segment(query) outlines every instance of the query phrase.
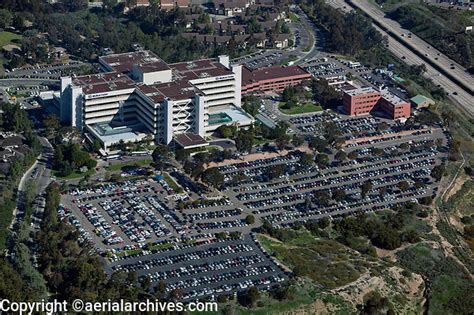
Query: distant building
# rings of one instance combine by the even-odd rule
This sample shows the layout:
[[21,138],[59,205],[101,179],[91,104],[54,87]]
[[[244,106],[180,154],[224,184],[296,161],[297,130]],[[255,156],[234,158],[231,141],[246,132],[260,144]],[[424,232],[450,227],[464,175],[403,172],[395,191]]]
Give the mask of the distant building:
[[147,7],[145,6],[150,6],[150,1],[148,0],[136,0],[136,6],[138,7],[143,6]]
[[411,111],[410,103],[403,100],[394,94],[386,90],[379,91],[372,87],[358,87],[360,88],[348,85],[343,90],[343,101],[345,112],[351,116],[357,116],[366,115],[376,111],[382,112],[392,119],[401,119],[410,117]]
[[171,10],[175,8],[175,7],[182,8],[188,8],[190,4],[190,1],[188,0],[161,0],[160,3],[160,8],[163,10]]
[[283,91],[286,87],[298,85],[307,80],[311,79],[311,74],[298,66],[277,66],[257,69],[255,70],[251,70],[244,66],[242,70],[242,94],[260,94]]
[[28,146],[23,142],[24,138],[17,134],[9,132],[0,132],[0,172],[4,175],[9,175],[10,173],[12,162],[23,159],[25,155],[29,150]]
[[290,35],[288,34],[278,34],[274,36],[273,47],[281,49],[288,48],[289,46],[289,41]]
[[233,16],[238,13],[242,13],[246,10],[245,9],[249,7],[251,3],[247,0],[213,0],[212,3],[214,4],[215,10],[215,14],[223,15],[228,16]]

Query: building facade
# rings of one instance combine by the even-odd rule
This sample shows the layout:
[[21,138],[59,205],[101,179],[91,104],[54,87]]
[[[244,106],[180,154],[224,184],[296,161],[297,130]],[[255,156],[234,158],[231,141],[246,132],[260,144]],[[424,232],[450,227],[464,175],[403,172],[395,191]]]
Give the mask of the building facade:
[[283,91],[286,87],[299,85],[303,82],[311,79],[311,74],[298,66],[273,66],[275,67],[270,67],[251,70],[246,67],[242,67],[242,95],[251,94],[279,93]]
[[375,111],[379,111],[385,114],[392,119],[404,119],[410,117],[411,113],[411,108],[410,103],[404,100],[392,93],[386,90],[379,91],[372,87],[355,87],[351,86],[348,88],[343,88],[343,100],[344,110],[348,115],[353,116],[367,115]]
[[[221,56],[217,59],[210,59],[172,64],[168,64],[149,51],[140,51],[131,53],[109,55],[98,58],[102,73],[73,77],[65,77],[61,79],[60,114],[61,121],[76,127],[85,133],[90,140],[98,139],[105,148],[120,141],[138,141],[146,135],[152,135],[156,142],[169,144],[175,135],[186,133],[198,135],[202,137],[218,128],[222,123],[209,122],[209,117],[216,114],[225,115],[236,118],[232,113],[241,112],[241,66],[230,66],[228,56]],[[254,121],[243,113],[244,120],[232,119],[224,123],[247,126]]]

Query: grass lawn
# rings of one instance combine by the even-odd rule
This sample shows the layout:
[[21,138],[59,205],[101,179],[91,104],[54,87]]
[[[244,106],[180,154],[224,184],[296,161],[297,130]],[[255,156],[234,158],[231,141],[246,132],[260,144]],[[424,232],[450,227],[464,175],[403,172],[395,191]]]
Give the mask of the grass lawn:
[[112,172],[116,171],[120,171],[123,167],[130,166],[148,166],[154,160],[150,159],[146,159],[142,160],[132,161],[127,162],[119,163],[108,166],[106,168],[107,171],[112,171]]
[[96,173],[95,169],[89,169],[87,172],[83,173],[78,172],[74,172],[69,175],[65,177],[60,176],[59,173],[61,172],[53,170],[53,176],[57,178],[59,180],[65,180],[78,179],[83,177],[87,175],[91,176]]
[[[4,32],[0,32],[0,49],[4,46],[9,44],[13,44],[19,41],[22,37],[21,35],[18,35],[14,33],[3,31]],[[4,70],[3,65],[4,61],[2,57],[0,55],[0,74],[4,75],[3,74]]]
[[6,45],[10,44],[15,43],[22,38],[22,36],[17,34],[5,31],[1,32],[0,33],[0,48]]
[[280,102],[278,106],[280,111],[285,114],[291,115],[307,113],[314,112],[319,112],[323,110],[324,109],[320,106],[322,105],[311,103],[313,102],[308,102],[302,105],[295,106],[288,109],[284,108],[283,108],[285,104],[284,102]]
[[182,188],[176,184],[176,183],[169,175],[164,173],[163,175],[164,179],[167,183],[176,193],[180,193],[182,192]]
[[175,244],[171,243],[165,243],[163,244],[158,244],[149,246],[148,249],[150,251],[155,250],[160,251],[158,250],[163,250],[171,248],[175,246]]
[[260,145],[268,143],[270,143],[274,140],[268,139],[262,139],[256,138],[254,137],[253,141],[253,145]]
[[133,255],[140,253],[144,252],[143,251],[142,249],[134,249],[130,250],[127,250],[123,252],[122,252],[115,254],[119,257],[121,257]]
[[289,18],[292,22],[297,23],[295,22],[300,22],[300,19],[298,15],[292,12],[289,13]]

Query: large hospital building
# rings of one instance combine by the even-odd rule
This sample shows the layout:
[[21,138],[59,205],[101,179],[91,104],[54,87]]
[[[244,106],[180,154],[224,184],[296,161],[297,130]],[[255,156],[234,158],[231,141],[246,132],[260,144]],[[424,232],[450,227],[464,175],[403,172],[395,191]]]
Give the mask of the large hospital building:
[[98,58],[102,72],[97,74],[62,78],[60,93],[60,115],[61,121],[76,127],[84,133],[90,140],[98,139],[105,149],[121,140],[128,141],[140,140],[148,134],[152,134],[156,142],[168,144],[176,137],[190,134],[194,138],[204,137],[223,124],[234,124],[238,126],[249,126],[254,120],[241,109],[241,93],[242,69],[240,65],[230,65],[228,56],[220,56],[216,59],[210,59],[168,64],[149,51],[136,52],[110,55]]

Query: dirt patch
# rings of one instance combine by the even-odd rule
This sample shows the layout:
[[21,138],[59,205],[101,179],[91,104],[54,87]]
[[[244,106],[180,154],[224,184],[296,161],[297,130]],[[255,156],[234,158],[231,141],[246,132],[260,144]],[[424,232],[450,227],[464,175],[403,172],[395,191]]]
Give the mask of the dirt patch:
[[309,315],[309,314],[313,315],[326,314],[331,314],[333,313],[333,309],[332,305],[327,305],[322,301],[318,298],[315,302],[295,310],[290,312],[285,312],[282,314],[295,315]]
[[461,189],[464,184],[468,179],[468,178],[464,176],[461,176],[457,178],[451,188],[446,194],[444,198],[445,203],[447,201],[448,201],[451,196],[452,196]]
[[390,299],[398,294],[404,296],[406,300],[405,304],[396,306],[399,313],[408,313],[417,309],[423,300],[423,293],[424,281],[420,275],[412,273],[410,279],[402,275],[403,268],[394,266],[385,269],[381,275],[375,277],[368,272],[362,276],[356,281],[348,285],[333,291],[355,306],[364,303],[364,296],[369,293],[375,291]]
[[389,133],[381,135],[369,137],[356,138],[356,139],[349,140],[344,143],[344,147],[350,144],[355,144],[363,142],[371,141],[388,138],[393,137],[401,136],[405,136],[413,134],[417,132],[429,130],[426,127],[425,129],[415,130],[409,130],[398,132],[393,133]]
[[[275,152],[265,152],[246,155],[242,156],[238,159],[231,159],[225,160],[221,162],[212,162],[204,165],[205,169],[213,167],[217,167],[227,165],[249,162],[261,159],[267,159],[276,157],[281,156],[285,156],[291,151],[285,150]],[[307,147],[302,146],[295,149],[302,152],[311,153],[312,151]]]
[[406,248],[410,244],[406,244],[394,250],[387,250],[375,247],[377,255],[380,258],[386,258],[386,257],[390,258],[391,261],[396,261],[396,253]]

